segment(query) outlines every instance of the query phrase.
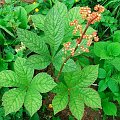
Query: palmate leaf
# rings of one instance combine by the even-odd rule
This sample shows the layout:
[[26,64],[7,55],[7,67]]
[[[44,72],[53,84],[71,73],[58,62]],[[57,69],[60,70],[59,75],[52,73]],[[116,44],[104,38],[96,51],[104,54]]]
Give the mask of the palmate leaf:
[[[79,70],[77,68],[77,71],[65,73],[64,76],[64,85],[63,83],[59,83],[53,90],[57,95],[53,100],[53,105],[54,113],[56,113],[64,109],[66,104],[61,104],[62,98],[65,98],[64,103],[67,98],[66,91],[67,92],[69,101],[68,100],[69,106],[69,107],[73,115],[78,119],[82,119],[83,114],[84,110],[84,103],[88,106],[94,108],[101,108],[101,100],[99,95],[97,91],[96,91],[91,88],[87,88],[93,83],[94,83],[97,78],[98,74],[98,65],[90,65],[84,68],[85,69]],[[65,96],[66,94],[66,97],[63,96]],[[58,104],[59,102],[59,106]],[[60,92],[61,91],[63,92]]]
[[26,60],[27,59],[21,58],[17,58],[15,62],[15,72],[11,71],[12,70],[7,70],[0,72],[0,85],[2,85],[2,87],[17,87],[19,88],[14,88],[10,90],[4,94],[2,99],[4,108],[5,109],[5,113],[6,115],[12,112],[17,112],[22,106],[24,102],[24,104],[26,109],[27,109],[31,116],[33,116],[34,113],[37,112],[38,108],[39,110],[42,104],[42,97],[39,92],[44,93],[49,91],[53,89],[56,85],[56,84],[51,76],[46,73],[41,73],[37,75],[33,78],[33,69],[30,68],[25,66]]
[[26,94],[24,104],[25,107],[28,111],[31,117],[32,115],[33,117],[33,114],[39,110],[42,105],[42,97],[39,92],[33,89],[31,89],[29,88]]
[[33,88],[40,92],[41,93],[45,93],[53,89],[56,85],[56,84],[51,76],[46,73],[40,73],[36,75],[33,79],[31,83],[32,88]]
[[12,89],[6,92],[5,93],[2,98],[3,103],[2,104],[4,107],[5,111],[5,115],[7,115],[12,112],[17,112],[22,106],[24,102],[25,95],[25,91],[21,89],[17,88],[13,88],[15,89]]
[[34,70],[32,69],[28,66],[26,68],[25,64],[26,60],[27,59],[21,58],[18,57],[15,62],[14,66],[15,72],[17,75],[19,80],[23,82],[22,83],[26,84],[31,81],[34,73]]
[[62,18],[59,13],[55,7],[53,7],[48,13],[45,19],[45,27],[44,25],[45,29],[45,34],[47,39],[47,43],[49,44],[51,48],[52,54],[54,56],[60,45],[64,36],[64,22]]
[[17,31],[18,39],[25,44],[25,46],[29,48],[30,50],[35,52],[36,53],[41,54],[39,55],[44,55],[49,56],[49,52],[47,46],[44,41],[42,37],[38,36],[37,34],[27,30],[19,29]]
[[50,63],[51,62],[51,58],[47,57],[48,56],[35,55],[31,55],[27,60],[25,64],[27,67],[31,67],[31,68],[39,70],[42,69],[46,68]]

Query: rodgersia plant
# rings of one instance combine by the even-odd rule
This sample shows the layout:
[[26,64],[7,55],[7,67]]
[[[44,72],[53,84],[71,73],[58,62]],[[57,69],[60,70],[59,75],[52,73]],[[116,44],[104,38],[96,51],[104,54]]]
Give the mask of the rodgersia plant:
[[[30,114],[32,116],[41,106],[41,102],[42,96],[38,93],[43,93],[48,92],[51,90],[56,94],[52,102],[53,109],[55,114],[64,109],[68,106],[71,112],[76,118],[80,120],[82,118],[84,111],[84,104],[90,107],[95,108],[101,108],[101,100],[97,92],[93,89],[88,86],[94,83],[97,78],[98,74],[98,65],[91,65],[87,66],[81,70],[80,66],[75,59],[78,56],[85,52],[89,52],[89,48],[92,43],[92,40],[97,41],[99,40],[97,33],[90,25],[95,23],[99,21],[101,17],[100,14],[105,10],[100,4],[94,7],[95,12],[91,12],[91,9],[88,7],[77,7],[73,8],[69,11],[67,11],[67,7],[63,3],[57,2],[54,6],[48,13],[45,17],[41,14],[29,16],[33,22],[35,29],[42,30],[44,34],[40,36],[33,32],[27,30],[21,29],[17,30],[18,39],[30,50],[34,53],[26,59],[24,58],[20,58],[16,59],[15,66],[15,72],[11,71],[2,71],[0,74],[0,83],[2,87],[17,87],[10,90],[3,95],[3,104],[6,114],[17,111],[21,108],[23,104]],[[52,77],[45,73],[38,73],[33,79],[33,69],[41,70],[46,68],[47,66],[51,69],[54,75]],[[79,37],[76,39],[74,38]],[[87,25],[86,22],[87,19]]]

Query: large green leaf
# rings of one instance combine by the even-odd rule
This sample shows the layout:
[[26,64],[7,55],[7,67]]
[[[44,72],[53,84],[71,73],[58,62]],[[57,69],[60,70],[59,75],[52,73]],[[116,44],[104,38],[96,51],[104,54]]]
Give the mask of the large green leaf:
[[80,74],[81,74],[81,77],[79,79],[79,86],[82,87],[87,87],[91,85],[93,83],[94,83],[98,76],[98,65],[91,65],[87,66],[84,68],[83,69]]
[[5,111],[5,115],[7,115],[12,112],[17,112],[22,106],[24,102],[25,95],[25,91],[17,88],[13,88],[15,89],[12,89],[6,92],[5,93],[2,98],[3,103],[2,104],[4,107]]
[[35,27],[39,28],[39,29],[44,31],[44,24],[45,16],[41,14],[36,14],[38,15],[32,15],[31,18],[35,26]]
[[47,42],[50,46],[52,51],[52,55],[54,55],[61,43],[64,35],[64,22],[62,18],[59,13],[55,7],[53,7],[48,13],[45,20],[45,34],[47,38]]
[[41,55],[49,56],[49,52],[47,46],[42,38],[35,33],[32,32],[27,30],[19,29],[17,30],[18,38],[19,40],[25,44],[25,46],[29,48],[30,50],[35,52]]
[[5,70],[1,72],[0,73],[0,86],[5,87],[10,87],[19,86],[21,82],[18,80],[16,73],[10,70]]
[[70,99],[69,106],[71,113],[72,111],[72,115],[73,115],[79,120],[81,120],[83,116],[84,112],[84,103],[82,99],[81,100],[80,96],[76,96],[76,95],[77,94],[73,93],[71,94],[70,95]]
[[33,79],[31,84],[32,88],[36,89],[37,90],[41,93],[45,93],[53,89],[56,85],[56,84],[51,76],[46,73],[40,73],[36,75]]
[[26,59],[22,58],[20,58],[18,57],[15,62],[14,66],[15,72],[17,75],[20,81],[25,84],[29,84],[27,83],[31,81],[33,76],[34,70],[29,67],[30,66],[26,67],[25,65]]
[[94,89],[90,88],[79,88],[79,92],[82,98],[83,98],[86,105],[92,108],[101,108],[101,100],[99,95]]
[[65,92],[61,94],[57,94],[54,98],[52,102],[53,107],[54,111],[54,115],[55,114],[61,111],[66,108],[66,107],[68,103],[68,95],[67,91],[63,91]]
[[38,70],[46,68],[50,63],[51,62],[51,58],[45,56],[37,55],[31,55],[27,60],[25,65],[34,69],[37,69]]
[[19,6],[15,8],[15,13],[18,18],[18,19],[20,23],[19,27],[20,25],[20,28],[26,29],[24,28],[27,28],[28,19],[27,16],[27,12],[23,7]]
[[30,116],[34,116],[32,115],[39,110],[42,105],[42,97],[39,92],[33,89],[28,89],[27,93],[26,93],[24,105],[25,107],[28,111],[30,115]]

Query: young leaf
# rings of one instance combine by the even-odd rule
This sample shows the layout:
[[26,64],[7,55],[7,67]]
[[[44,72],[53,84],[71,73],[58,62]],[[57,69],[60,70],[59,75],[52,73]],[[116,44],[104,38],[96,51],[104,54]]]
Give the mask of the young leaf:
[[26,94],[25,99],[24,105],[25,107],[28,111],[31,117],[32,115],[33,117],[33,114],[39,110],[42,105],[42,97],[39,92],[33,89],[31,89],[29,88]]
[[103,111],[104,111],[106,115],[112,115],[116,116],[117,112],[117,108],[115,104],[111,102],[104,102],[102,103]]
[[10,90],[6,92],[5,92],[2,98],[3,103],[2,104],[4,107],[5,111],[5,115],[7,115],[12,112],[17,112],[22,106],[24,102],[25,95],[25,91],[17,88],[15,88]]
[[93,89],[89,88],[80,88],[79,91],[82,98],[83,98],[86,105],[92,108],[101,108],[101,100],[98,93]]
[[27,12],[26,11],[23,7],[19,6],[15,8],[15,13],[18,18],[18,19],[20,23],[19,27],[20,25],[20,28],[26,29],[27,27],[28,20],[27,16]]
[[108,86],[113,93],[118,93],[119,91],[119,86],[117,82],[115,80],[109,79],[108,83],[107,81]]
[[112,56],[116,56],[120,55],[120,43],[116,42],[112,42],[114,43],[110,43],[107,47],[108,54]]
[[105,80],[101,80],[99,83],[98,91],[100,92],[104,91],[107,87],[107,84]]
[[120,30],[118,30],[114,32],[113,39],[114,42],[120,42]]
[[120,58],[118,57],[117,57],[111,61],[111,63],[119,72],[120,70]]
[[70,99],[69,106],[71,113],[72,111],[72,115],[73,115],[79,120],[81,120],[83,116],[84,112],[84,103],[82,99],[81,100],[80,96],[76,96],[76,94],[74,93],[72,94],[70,94]]
[[31,67],[31,68],[39,70],[42,69],[46,68],[50,63],[51,62],[51,58],[47,57],[48,56],[35,55],[31,55],[27,60],[25,66]]
[[55,114],[61,111],[66,108],[66,107],[68,103],[68,95],[67,91],[63,91],[65,92],[61,94],[57,94],[54,98],[52,102],[53,107],[54,111],[54,115]]
[[109,42],[97,42],[99,43],[95,43],[94,46],[94,51],[95,55],[101,58],[102,59],[111,59],[111,56],[110,58],[107,51],[107,47],[109,44]]
[[25,65],[26,59],[22,58],[17,58],[14,65],[15,73],[16,73],[18,77],[22,82],[23,83],[27,84],[30,80],[31,81],[33,76],[34,70],[29,67],[30,66],[26,67]]
[[19,86],[21,82],[19,81],[16,74],[14,74],[16,73],[10,70],[5,70],[1,72],[0,73],[0,86],[6,87],[10,87]]
[[91,85],[93,83],[94,83],[98,76],[98,65],[91,65],[87,66],[84,68],[83,69],[80,74],[81,74],[81,76],[79,82],[79,86],[83,87],[87,87]]
[[56,84],[51,76],[45,73],[40,73],[36,75],[33,79],[31,84],[32,88],[33,88],[40,92],[41,93],[45,93],[53,89],[56,85]]
[[37,14],[39,15],[31,15],[31,18],[35,26],[35,27],[39,28],[39,29],[44,31],[44,24],[45,16],[41,14]]
[[59,13],[55,7],[53,7],[48,13],[45,19],[45,34],[48,39],[47,38],[47,43],[49,44],[51,48],[52,54],[54,56],[60,45],[62,41],[64,34],[64,22],[62,18]]
[[30,50],[35,52],[41,55],[44,55],[49,56],[49,52],[47,46],[42,38],[35,33],[32,32],[27,30],[19,29],[17,31],[18,39],[25,44],[25,46],[29,48]]

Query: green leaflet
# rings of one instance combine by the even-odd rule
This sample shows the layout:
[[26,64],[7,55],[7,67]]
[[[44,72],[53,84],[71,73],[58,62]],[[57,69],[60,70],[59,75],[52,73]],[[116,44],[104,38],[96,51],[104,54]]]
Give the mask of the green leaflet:
[[[5,113],[6,115],[12,112],[17,112],[22,106],[24,104],[26,109],[27,109],[31,116],[41,107],[42,103],[42,97],[39,92],[40,92],[44,93],[49,91],[53,89],[56,85],[56,84],[51,76],[46,73],[41,73],[37,75],[33,78],[33,69],[30,68],[25,66],[26,59],[22,58],[17,58],[15,62],[15,72],[8,70],[7,70],[0,72],[0,85],[2,85],[2,87],[13,87],[12,89],[8,91],[4,94],[2,99],[4,108],[5,109]],[[14,88],[14,87],[18,87],[16,88]]]
[[68,13],[66,5],[58,1],[57,1],[54,6],[55,9],[57,9],[60,15],[63,19],[64,21],[67,15],[67,11]]
[[17,79],[17,77],[16,73],[10,70],[2,70],[4,71],[0,72],[0,80],[1,78],[0,82],[0,86],[7,87],[19,86],[21,82]]
[[27,93],[26,94],[24,105],[25,107],[29,112],[30,116],[34,116],[32,115],[37,112],[40,108],[42,105],[42,95],[41,97],[40,93],[33,89],[28,89]]
[[69,106],[71,113],[72,111],[72,115],[73,115],[79,120],[81,120],[83,116],[84,112],[84,103],[80,96],[78,95],[76,99],[76,97],[77,93],[76,95],[73,91],[73,94],[71,91],[70,98]]
[[[54,65],[56,70],[59,71],[61,67],[64,62],[65,58],[66,58],[63,51],[61,49],[54,58],[53,61],[53,65]],[[63,68],[62,72],[68,72],[75,71],[77,66],[76,67],[76,63],[71,59],[69,59],[65,64]]]
[[63,43],[64,42],[67,40],[69,40],[73,37],[73,33],[74,27],[72,27],[70,26],[70,22],[72,22],[74,20],[78,20],[79,24],[83,23],[84,21],[81,16],[79,12],[80,8],[81,7],[75,7],[73,8],[69,11],[65,20],[65,31]]
[[45,29],[45,34],[47,39],[47,43],[49,44],[51,48],[52,56],[54,56],[63,39],[64,33],[64,22],[62,18],[59,13],[55,7],[53,7],[48,13],[45,19],[45,27],[44,25]]
[[41,14],[36,14],[38,15],[31,15],[31,18],[35,26],[35,27],[39,28],[39,29],[44,31],[44,24],[45,16]]
[[50,63],[51,62],[51,58],[47,57],[48,56],[35,55],[31,55],[27,60],[25,65],[34,69],[37,69],[38,70],[46,68]]
[[12,112],[17,112],[22,106],[24,102],[25,95],[25,91],[18,88],[13,88],[15,89],[12,89],[6,92],[5,93],[2,98],[3,103],[2,104],[4,107],[5,111],[5,115],[7,115]]
[[22,58],[18,58],[15,62],[14,66],[15,72],[20,80],[21,82],[22,80],[22,83],[28,84],[28,81],[29,83],[32,79],[34,72],[34,70],[28,66],[26,67],[25,65],[26,59]]
[[55,114],[64,109],[65,109],[68,103],[68,95],[67,91],[63,91],[65,92],[61,94],[57,94],[54,98],[52,102],[53,107],[54,111],[54,115]]
[[29,67],[36,69],[43,69],[45,68],[50,64],[51,60],[50,56],[49,51],[46,44],[45,43],[44,38],[43,38],[32,32],[27,30],[20,29],[19,28],[17,32],[18,34],[18,39],[25,44],[25,46],[29,48],[30,50],[35,52],[39,54],[40,55],[33,55],[29,57],[26,63],[27,67],[29,64]]
[[86,105],[92,108],[101,108],[101,100],[98,93],[96,93],[98,92],[91,88],[80,88],[79,90],[80,94],[84,101]]
[[25,46],[29,48],[30,50],[35,52],[41,55],[44,55],[49,56],[49,52],[47,46],[42,38],[43,37],[38,36],[37,34],[27,30],[19,29],[17,31],[18,39],[25,44]]
[[81,74],[79,81],[79,86],[82,87],[87,87],[94,83],[98,76],[98,65],[90,65],[88,66],[87,66],[84,68],[82,70],[80,74]]
[[40,73],[36,75],[33,79],[31,83],[31,86],[37,90],[41,93],[45,93],[53,89],[56,85],[56,83],[54,82],[52,77],[46,73]]

